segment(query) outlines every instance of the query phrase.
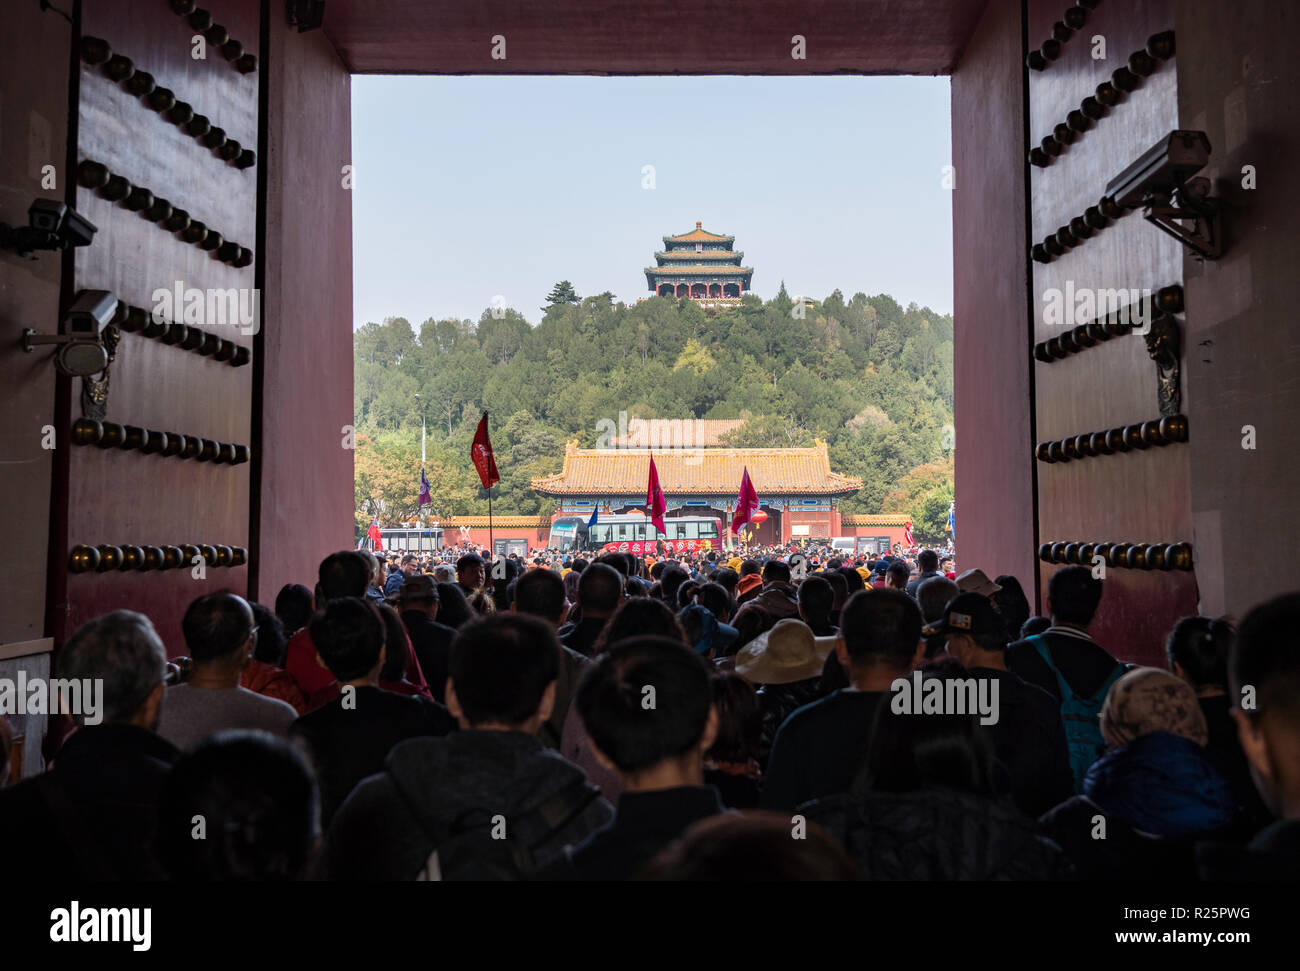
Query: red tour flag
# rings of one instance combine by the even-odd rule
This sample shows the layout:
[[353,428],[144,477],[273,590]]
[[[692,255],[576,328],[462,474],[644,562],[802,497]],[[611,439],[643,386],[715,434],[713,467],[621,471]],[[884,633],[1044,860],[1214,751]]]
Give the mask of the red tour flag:
[[909,547],[915,545],[912,530],[912,524],[911,520],[906,520],[904,526],[904,536],[905,544]]
[[663,518],[666,508],[666,501],[659,480],[653,457],[650,458],[648,488],[646,506],[650,520],[661,534],[666,534],[667,530]]
[[492,485],[500,481],[488,433],[488,413],[484,411],[472,443],[471,455],[473,463],[478,473],[484,489],[490,489]]
[[375,551],[383,551],[382,535],[376,519],[374,519],[368,530],[368,535],[374,545]]
[[731,531],[736,534],[742,526],[752,521],[753,514],[758,509],[759,503],[756,491],[753,486],[746,467],[743,471],[739,494],[737,498],[736,509],[731,524]]

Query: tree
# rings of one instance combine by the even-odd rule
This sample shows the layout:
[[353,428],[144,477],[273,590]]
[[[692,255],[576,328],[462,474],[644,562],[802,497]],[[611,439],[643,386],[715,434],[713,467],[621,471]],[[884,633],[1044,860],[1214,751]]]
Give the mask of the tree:
[[579,298],[570,281],[564,280],[556,284],[547,296],[548,305],[544,310],[557,305],[566,304],[579,304]]
[[912,519],[914,536],[922,543],[933,544],[942,543],[946,537],[946,528],[949,506],[954,494],[954,462],[950,455],[945,461],[925,464],[913,468],[899,479],[895,487],[885,498],[884,505],[888,511],[906,511]]
[[[723,443],[747,447],[808,447],[817,437],[827,441],[833,470],[862,479],[863,487],[843,501],[844,512],[908,511],[919,536],[940,540],[924,531],[945,522],[952,469],[943,447],[942,429],[952,422],[952,318],[924,307],[901,306],[891,296],[833,293],[819,305],[809,302],[802,317],[792,316],[793,301],[784,288],[767,303],[750,293],[737,305],[706,311],[695,301],[658,297],[632,304],[616,303],[607,292],[579,300],[570,282],[560,281],[536,326],[515,310],[487,312],[476,321],[426,317],[417,329],[400,316],[366,324],[354,333],[354,423],[357,429],[356,494],[358,525],[409,519],[416,509],[421,412],[429,418],[429,472],[436,516],[486,512],[487,502],[469,460],[470,442],[483,409],[494,415],[492,432],[502,481],[494,492],[494,508],[511,514],[544,513],[551,505],[532,491],[531,478],[559,470],[566,440],[595,446],[598,424],[623,412],[650,419],[739,418],[746,422]],[[920,471],[938,463],[949,471],[936,474]]]

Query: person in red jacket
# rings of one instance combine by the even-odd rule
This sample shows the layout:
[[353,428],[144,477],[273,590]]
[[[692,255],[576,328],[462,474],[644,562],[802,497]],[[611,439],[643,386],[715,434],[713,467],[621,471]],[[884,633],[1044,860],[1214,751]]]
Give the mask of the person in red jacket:
[[[320,663],[308,627],[304,627],[290,638],[285,669],[293,678],[307,700],[307,710],[311,710],[331,700],[337,692],[336,680],[333,674]],[[319,610],[332,600],[344,597],[363,597],[370,580],[370,564],[361,553],[354,551],[341,551],[328,556],[320,563],[315,594],[315,606]]]

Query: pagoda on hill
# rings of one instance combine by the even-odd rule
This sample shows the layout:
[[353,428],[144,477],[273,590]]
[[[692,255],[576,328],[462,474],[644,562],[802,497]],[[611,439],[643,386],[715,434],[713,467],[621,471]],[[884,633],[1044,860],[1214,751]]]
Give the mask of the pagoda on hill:
[[752,268],[742,266],[743,252],[733,250],[735,236],[721,235],[703,230],[701,222],[697,221],[694,231],[679,235],[664,237],[665,250],[654,254],[658,266],[645,268],[649,290],[658,295],[674,297],[689,297],[705,305],[738,303],[743,292],[750,290]]

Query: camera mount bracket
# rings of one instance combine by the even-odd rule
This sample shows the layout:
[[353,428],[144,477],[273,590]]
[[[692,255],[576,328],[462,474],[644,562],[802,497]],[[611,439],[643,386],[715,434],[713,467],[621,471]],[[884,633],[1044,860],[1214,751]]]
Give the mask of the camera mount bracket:
[[58,250],[64,247],[56,233],[27,227],[12,227],[5,223],[0,223],[0,249],[14,251],[19,257],[36,260],[36,250]]
[[[1179,186],[1170,196],[1149,198],[1145,203],[1143,215],[1145,219],[1192,250],[1203,259],[1216,260],[1222,255],[1222,234],[1220,200],[1208,196],[1209,181],[1199,177]],[[1190,219],[1194,225],[1190,228],[1183,223]]]

